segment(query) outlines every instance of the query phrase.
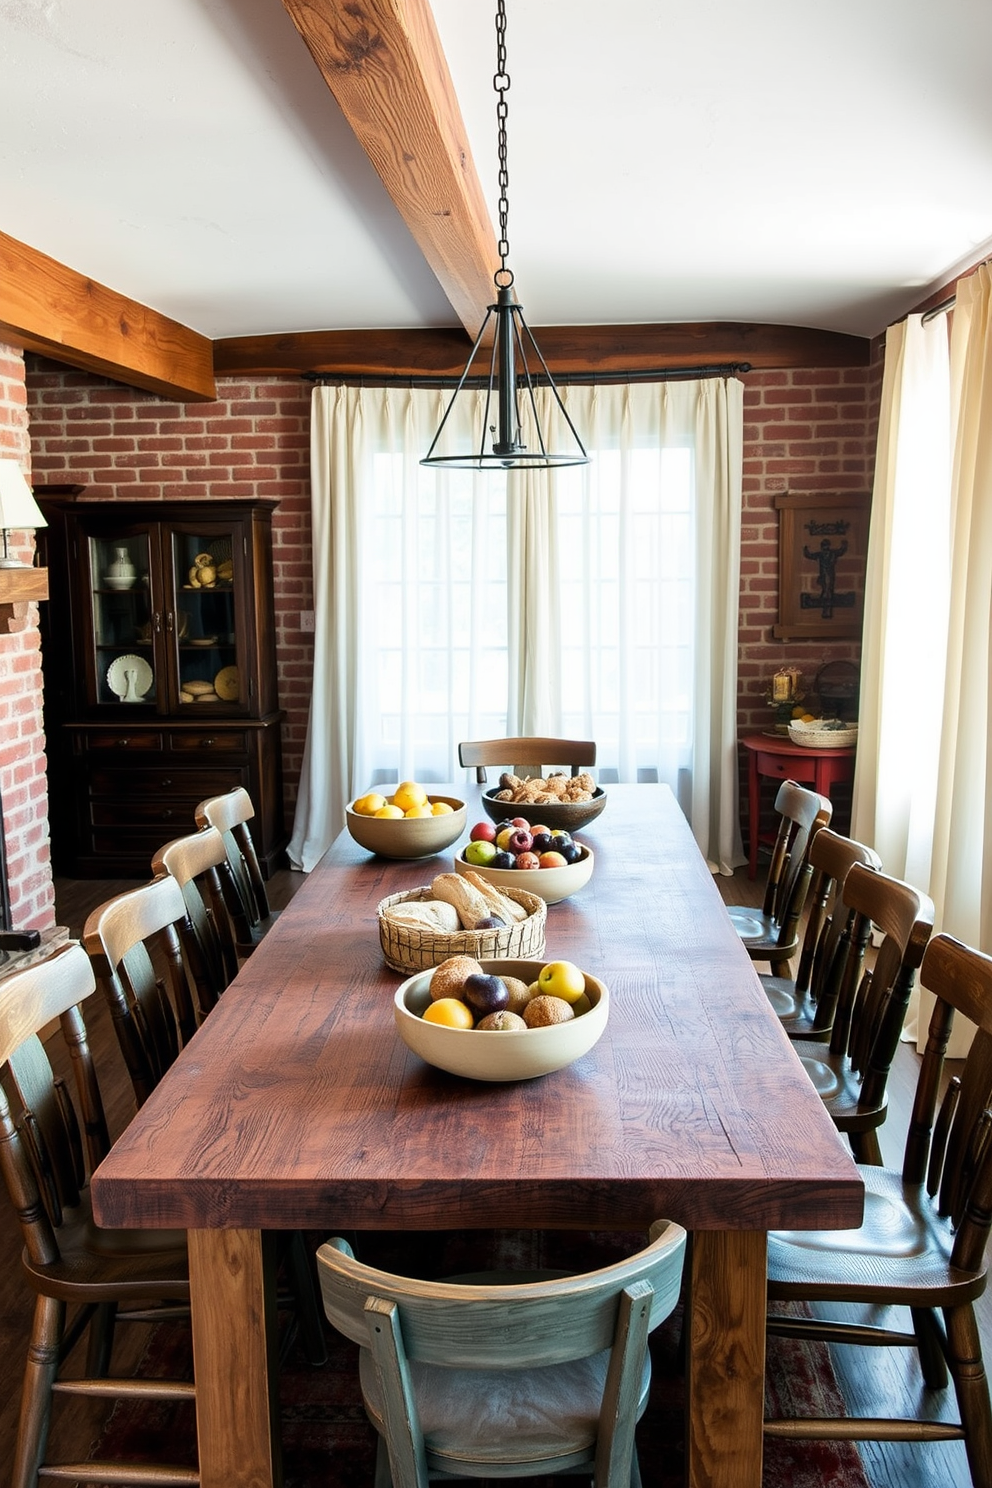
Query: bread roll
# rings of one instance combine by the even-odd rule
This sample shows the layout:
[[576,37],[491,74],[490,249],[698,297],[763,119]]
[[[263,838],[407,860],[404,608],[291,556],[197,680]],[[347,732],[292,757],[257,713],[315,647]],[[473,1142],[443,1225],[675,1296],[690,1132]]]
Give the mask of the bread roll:
[[458,913],[454,906],[446,902],[435,900],[406,901],[386,908],[382,915],[391,922],[432,931],[436,933],[450,934],[459,932],[462,927]]

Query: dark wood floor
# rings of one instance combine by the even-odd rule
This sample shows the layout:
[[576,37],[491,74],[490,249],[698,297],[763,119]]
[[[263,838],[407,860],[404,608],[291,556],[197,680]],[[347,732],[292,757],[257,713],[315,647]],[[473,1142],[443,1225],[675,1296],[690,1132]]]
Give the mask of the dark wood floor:
[[[943,1402],[923,1388],[915,1358],[899,1350],[863,1350],[834,1350],[835,1364],[851,1413],[913,1414],[921,1409],[932,1415],[953,1416],[953,1402]],[[16,1222],[6,1201],[0,1205],[0,1465],[7,1466],[12,1456],[25,1344],[30,1323],[31,1299],[21,1282],[17,1261],[20,1245]],[[873,1488],[967,1488],[971,1481],[963,1448],[959,1443],[918,1445],[865,1443],[860,1447]],[[112,1131],[122,1130],[133,1110],[130,1089],[105,1012],[94,998],[87,1021],[102,1074]],[[885,1162],[898,1167],[919,1060],[910,1045],[901,1046],[890,1085],[890,1116],[881,1134]],[[57,919],[77,936],[90,909],[135,884],[131,882],[56,880]],[[62,1415],[57,1439],[67,1452],[82,1453],[99,1430],[103,1407],[85,1406]],[[759,903],[756,888],[741,871],[732,879],[717,880],[726,902]],[[283,907],[304,881],[300,875],[285,871],[275,875],[268,886],[274,908]],[[979,1305],[986,1352],[992,1348],[992,1300],[985,1296]],[[127,1368],[127,1355],[138,1351],[144,1342],[137,1335],[129,1345],[126,1340],[114,1368]]]

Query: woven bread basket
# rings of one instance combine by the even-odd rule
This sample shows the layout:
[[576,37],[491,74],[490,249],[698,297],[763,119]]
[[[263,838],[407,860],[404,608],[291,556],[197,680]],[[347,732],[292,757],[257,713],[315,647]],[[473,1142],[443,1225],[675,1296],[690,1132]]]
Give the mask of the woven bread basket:
[[434,932],[425,927],[397,923],[387,919],[383,911],[399,903],[433,898],[430,886],[388,896],[377,905],[380,940],[385,961],[392,969],[407,974],[428,969],[455,955],[468,955],[480,960],[501,958],[538,959],[544,955],[547,903],[538,896],[523,890],[507,889],[501,891],[528,911],[526,918],[504,928],[455,932],[448,934]]

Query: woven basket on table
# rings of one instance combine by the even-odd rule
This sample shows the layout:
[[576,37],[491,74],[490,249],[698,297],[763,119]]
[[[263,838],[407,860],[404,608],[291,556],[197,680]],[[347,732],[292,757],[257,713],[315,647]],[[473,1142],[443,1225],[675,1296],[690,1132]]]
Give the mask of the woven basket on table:
[[380,940],[385,960],[392,969],[407,974],[428,969],[455,955],[468,955],[478,959],[512,958],[517,959],[537,959],[544,955],[547,903],[538,896],[523,890],[507,889],[500,891],[527,910],[527,917],[503,928],[442,933],[423,927],[396,923],[384,917],[384,910],[399,903],[430,899],[433,895],[429,886],[388,896],[377,906]]
[[821,749],[845,747],[856,743],[858,735],[858,727],[856,723],[838,728],[827,728],[817,725],[816,721],[805,723],[797,721],[789,724],[789,736],[793,742],[805,747]]

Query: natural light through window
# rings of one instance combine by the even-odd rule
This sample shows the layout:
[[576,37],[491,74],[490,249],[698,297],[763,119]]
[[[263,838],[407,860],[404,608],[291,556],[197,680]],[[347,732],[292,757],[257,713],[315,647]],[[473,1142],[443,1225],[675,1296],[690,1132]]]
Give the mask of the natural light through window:
[[597,451],[595,477],[584,481],[582,472],[569,472],[559,482],[558,523],[561,559],[563,730],[566,736],[596,738],[601,776],[623,780],[663,779],[676,786],[679,770],[687,767],[691,743],[693,695],[693,462],[690,448],[643,447],[622,454],[617,450]]

